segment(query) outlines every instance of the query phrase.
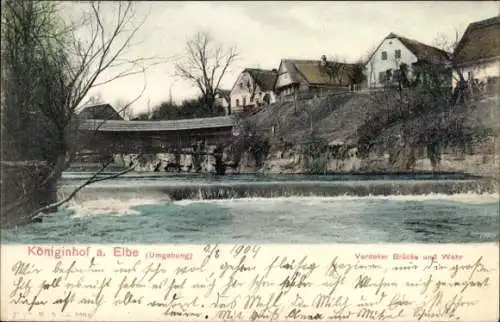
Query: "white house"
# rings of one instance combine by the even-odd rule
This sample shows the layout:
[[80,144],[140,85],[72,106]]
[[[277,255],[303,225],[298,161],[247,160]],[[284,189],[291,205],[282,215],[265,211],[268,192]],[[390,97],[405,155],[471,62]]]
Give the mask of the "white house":
[[500,71],[500,16],[499,16],[471,23],[467,28],[456,48],[453,55],[454,62],[458,70],[454,70],[453,81],[454,88],[460,78],[459,72],[465,81],[473,81],[484,84],[491,91],[495,92],[499,85]]
[[274,85],[277,74],[277,70],[268,70],[248,68],[241,72],[233,86],[230,93],[230,104],[232,113],[236,113],[253,109],[253,108],[276,102],[276,96],[273,90]]
[[450,55],[446,52],[437,48],[433,47],[405,37],[390,33],[379,45],[370,57],[365,65],[365,70],[368,88],[377,88],[386,86],[390,82],[396,79],[402,64],[408,65],[408,71],[411,72],[412,67],[419,63],[426,64],[441,64],[445,65],[449,63]]

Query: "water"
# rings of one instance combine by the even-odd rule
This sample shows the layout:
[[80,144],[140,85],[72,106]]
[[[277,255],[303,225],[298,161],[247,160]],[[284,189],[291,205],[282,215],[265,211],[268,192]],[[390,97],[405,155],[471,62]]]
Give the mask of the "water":
[[[459,174],[427,174],[372,176],[364,175],[310,176],[271,176],[253,175],[214,177],[200,175],[130,174],[125,177],[97,183],[84,189],[78,197],[58,212],[45,217],[43,222],[2,231],[2,242],[9,243],[204,243],[209,242],[232,243],[454,243],[499,241],[499,216],[498,189],[488,181],[467,178]],[[88,172],[66,173],[61,184],[61,193],[67,193],[87,177]]]

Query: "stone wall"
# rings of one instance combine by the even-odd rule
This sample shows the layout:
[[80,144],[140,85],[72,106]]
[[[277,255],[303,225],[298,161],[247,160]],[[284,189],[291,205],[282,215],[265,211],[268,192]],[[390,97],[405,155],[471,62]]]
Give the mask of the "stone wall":
[[225,166],[225,173],[230,173],[239,172],[239,170],[233,156],[228,149],[224,149],[221,153],[216,153],[217,146],[207,146],[203,151],[196,153],[192,151],[185,150],[184,153],[177,154],[171,153],[143,154],[117,154],[113,155],[115,164],[122,167],[134,167],[137,172],[173,172],[196,173],[217,173],[217,159]]
[[[304,155],[299,146],[290,146],[286,148],[274,148],[269,154],[262,167],[258,167],[251,153],[246,152],[237,158],[226,148],[220,154],[215,153],[216,146],[207,146],[201,154],[184,153],[176,155],[171,153],[162,153],[146,155],[126,154],[118,154],[113,156],[116,164],[123,167],[134,166],[136,171],[153,172],[217,173],[217,157],[225,169],[224,174],[241,173],[308,173],[308,156]],[[344,157],[340,158],[331,153],[326,154],[325,172],[394,172],[417,171],[463,172],[483,176],[491,176],[498,175],[500,161],[499,156],[495,155],[494,140],[485,144],[476,146],[468,153],[461,153],[455,149],[446,149],[442,155],[439,164],[434,166],[426,155],[404,147],[391,156],[387,153],[372,153],[366,158],[359,157],[357,148],[350,148],[343,152]]]
[[[429,171],[452,172],[463,172],[475,175],[493,177],[497,176],[500,177],[500,156],[495,153],[494,140],[486,144],[478,145],[468,154],[461,153],[448,149],[442,153],[440,162],[434,167],[429,159],[424,155],[420,156],[416,152],[414,160],[402,160],[406,154],[413,152],[411,151],[405,151],[401,150],[399,154],[391,156],[387,153],[378,154],[372,153],[367,157],[363,158],[359,157],[356,148],[352,148],[346,151],[344,158],[337,158],[331,154],[327,155],[325,172],[393,172],[414,171],[431,172]],[[247,157],[245,167],[242,165],[241,169],[247,172],[259,171],[273,173],[302,173],[307,172],[307,156],[301,154],[300,149],[296,147],[287,149],[277,150],[270,154],[263,167],[259,169],[252,168],[251,159]]]

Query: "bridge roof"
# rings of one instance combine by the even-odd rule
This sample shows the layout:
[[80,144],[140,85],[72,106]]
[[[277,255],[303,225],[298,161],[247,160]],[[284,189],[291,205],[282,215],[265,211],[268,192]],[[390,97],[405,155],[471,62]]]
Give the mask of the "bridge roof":
[[96,119],[92,120],[84,120],[80,121],[79,130],[114,132],[137,132],[160,131],[176,131],[185,130],[208,129],[228,127],[232,127],[235,123],[234,117],[230,116],[223,116],[219,117],[174,120],[154,121],[133,121],[111,120],[100,120]]

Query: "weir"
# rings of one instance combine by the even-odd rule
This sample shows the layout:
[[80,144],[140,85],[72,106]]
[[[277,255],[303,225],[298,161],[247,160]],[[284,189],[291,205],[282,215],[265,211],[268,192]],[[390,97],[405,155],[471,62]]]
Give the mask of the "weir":
[[[264,178],[257,176],[223,176],[179,175],[169,178],[122,178],[104,181],[85,187],[67,204],[56,212],[45,216],[43,223],[34,223],[18,229],[2,230],[2,242],[63,243],[70,238],[77,243],[224,243],[346,243],[481,242],[498,240],[498,182],[488,179],[437,179],[418,180],[402,177],[389,179],[333,180],[327,176],[309,176],[308,180],[300,176]],[[72,179],[64,178],[59,188],[62,197],[86,180],[78,175]],[[34,236],[33,228],[40,232]]]
[[[397,180],[389,181],[385,180],[331,181],[302,181],[230,182],[226,181],[210,182],[193,179],[189,182],[167,181],[162,180],[142,182],[138,180],[134,184],[124,185],[117,182],[111,182],[90,186],[78,194],[80,200],[93,200],[97,194],[100,197],[118,198],[120,196],[163,196],[172,200],[206,200],[244,198],[269,198],[299,196],[324,197],[347,196],[398,196],[440,194],[450,195],[455,194],[495,194],[499,191],[497,182],[492,179],[462,180]],[[69,183],[61,186],[61,191],[66,194],[73,189],[74,185]]]

